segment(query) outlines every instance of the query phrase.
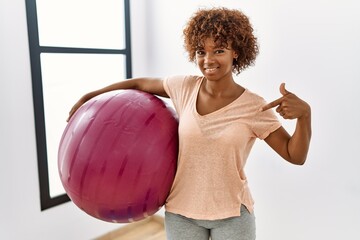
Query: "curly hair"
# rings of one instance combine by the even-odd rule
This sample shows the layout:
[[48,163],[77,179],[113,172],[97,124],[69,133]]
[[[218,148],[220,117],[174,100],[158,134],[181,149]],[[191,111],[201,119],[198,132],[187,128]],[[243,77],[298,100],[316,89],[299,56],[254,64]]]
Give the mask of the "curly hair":
[[248,17],[238,10],[232,10],[221,7],[222,8],[200,9],[190,18],[183,31],[184,39],[184,46],[189,55],[190,62],[196,62],[196,51],[204,46],[204,41],[208,38],[213,38],[217,47],[230,47],[237,53],[238,58],[233,60],[233,72],[237,74],[249,66],[254,64],[257,55],[259,51],[257,40],[253,33],[253,29],[249,21]]

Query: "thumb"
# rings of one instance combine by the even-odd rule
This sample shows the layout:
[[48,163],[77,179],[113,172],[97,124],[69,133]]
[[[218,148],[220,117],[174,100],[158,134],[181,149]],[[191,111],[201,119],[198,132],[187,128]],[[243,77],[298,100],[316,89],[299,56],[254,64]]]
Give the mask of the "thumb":
[[290,94],[291,92],[290,93],[287,89],[286,91],[285,84],[286,83],[281,83],[280,88],[280,93],[284,96]]

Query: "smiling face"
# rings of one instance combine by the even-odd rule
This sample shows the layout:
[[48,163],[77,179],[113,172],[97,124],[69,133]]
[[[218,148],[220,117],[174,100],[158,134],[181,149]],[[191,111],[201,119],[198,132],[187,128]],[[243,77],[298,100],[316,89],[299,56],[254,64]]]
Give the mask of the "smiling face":
[[233,65],[234,58],[238,58],[236,52],[230,48],[230,44],[226,47],[219,46],[214,42],[213,38],[207,38],[204,42],[203,47],[198,48],[195,54],[197,64],[199,68],[203,74],[208,80],[213,81],[217,81],[223,79],[232,79]]
[[235,9],[229,9],[221,7],[207,9],[201,8],[189,19],[183,30],[184,40],[184,46],[188,54],[189,60],[191,62],[198,62],[196,53],[199,48],[198,44],[202,44],[201,47],[204,48],[203,44],[206,38],[212,37],[217,44],[217,46],[228,46],[238,54],[237,60],[232,62],[233,68],[232,66],[233,73],[238,74],[248,67],[254,64],[258,51],[257,38],[254,36],[252,27],[247,16],[240,11]]

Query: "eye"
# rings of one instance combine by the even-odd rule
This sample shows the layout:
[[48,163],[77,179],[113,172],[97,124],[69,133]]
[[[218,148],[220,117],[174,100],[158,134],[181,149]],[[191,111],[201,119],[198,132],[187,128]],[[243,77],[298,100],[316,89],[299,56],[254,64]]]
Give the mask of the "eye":
[[215,51],[216,54],[220,54],[226,52],[222,49],[219,49]]
[[196,53],[196,55],[201,56],[205,54],[203,50],[197,50]]

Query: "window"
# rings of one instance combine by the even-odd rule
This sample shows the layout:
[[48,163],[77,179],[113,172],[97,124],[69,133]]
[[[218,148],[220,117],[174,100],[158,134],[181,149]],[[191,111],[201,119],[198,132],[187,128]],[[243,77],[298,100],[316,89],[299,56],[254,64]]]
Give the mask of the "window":
[[29,38],[34,106],[39,178],[40,186],[41,209],[43,210],[70,200],[63,189],[58,173],[57,162],[57,151],[62,133],[65,128],[68,112],[75,102],[85,93],[111,83],[131,77],[131,60],[129,0],[56,0],[52,1],[44,0],[26,0],[26,6]]

